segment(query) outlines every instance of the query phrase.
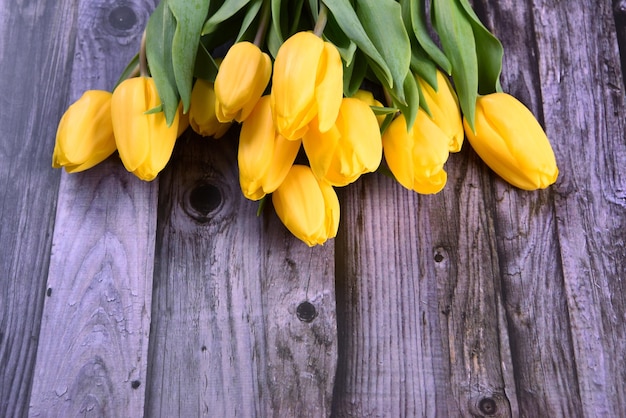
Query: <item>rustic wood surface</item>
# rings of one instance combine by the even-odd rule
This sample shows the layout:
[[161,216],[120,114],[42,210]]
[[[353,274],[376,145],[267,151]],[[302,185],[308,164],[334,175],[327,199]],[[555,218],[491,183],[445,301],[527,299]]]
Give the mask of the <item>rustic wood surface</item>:
[[369,175],[339,191],[342,207],[339,237],[324,246],[310,249],[289,235],[271,210],[257,218],[257,204],[244,199],[238,190],[235,153],[236,130],[221,140],[206,139],[187,132],[178,143],[172,162],[155,182],[143,183],[126,172],[116,156],[88,172],[71,175],[49,168],[57,123],[64,109],[86,89],[111,89],[127,61],[135,54],[143,28],[157,0],[62,0],[55,3],[0,0],[1,195],[0,254],[0,417],[42,416],[397,417],[439,416],[528,417],[619,417],[626,412],[626,244],[626,175],[625,92],[618,40],[626,57],[626,5],[625,1],[473,0],[476,11],[505,44],[503,87],[530,107],[546,129],[556,153],[561,175],[555,186],[540,192],[517,191],[492,174],[467,145],[447,163],[449,183],[441,194],[420,197],[379,174]]

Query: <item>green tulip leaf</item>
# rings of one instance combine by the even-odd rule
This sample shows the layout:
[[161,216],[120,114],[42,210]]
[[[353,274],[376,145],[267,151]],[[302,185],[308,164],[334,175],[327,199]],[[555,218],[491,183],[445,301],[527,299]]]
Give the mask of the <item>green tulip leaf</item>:
[[189,109],[191,99],[191,95],[196,55],[198,50],[200,34],[208,12],[209,2],[202,0],[167,0],[167,4],[173,15],[176,20],[176,27],[172,43],[172,62],[176,83],[183,105],[183,112],[187,113]]
[[379,115],[385,115],[390,114],[395,115],[395,114],[398,110],[397,108],[391,107],[371,106],[370,107],[374,113],[374,114]]
[[409,72],[406,76],[403,85],[404,95],[406,99],[406,103],[401,102],[394,94],[394,91],[389,91],[392,97],[395,106],[398,107],[406,119],[407,129],[410,130],[414,124],[420,104],[418,86],[414,76]]
[[316,20],[319,14],[319,4],[318,0],[308,0],[309,8],[310,11],[314,20]]
[[336,47],[345,65],[350,66],[357,50],[357,46],[341,29],[332,15],[329,15],[324,31],[323,36]]
[[300,23],[300,19],[302,15],[302,9],[304,4],[304,0],[293,0],[288,2],[290,7],[290,15],[289,13],[290,18],[289,35],[291,35],[297,32]]
[[503,49],[502,44],[482,23],[467,0],[459,0],[461,5],[465,11],[470,22],[476,40],[476,44],[480,46],[476,51],[478,62],[478,90],[479,94],[487,94],[502,91],[499,79],[502,67]]
[[[284,41],[282,26],[287,22],[284,15],[281,10],[281,6],[283,2],[280,0],[271,0],[271,16],[274,35],[279,43],[282,44]],[[284,3],[289,3],[288,1]]]
[[[384,120],[382,124],[381,123],[380,131],[381,135],[384,134],[384,133],[394,119],[395,113],[395,112],[386,115]],[[386,169],[390,174],[390,172],[387,167]],[[396,111],[397,113],[397,108]]]
[[143,114],[146,115],[154,114],[159,113],[163,111],[163,107],[162,105],[158,105],[144,112]]
[[166,2],[160,2],[150,17],[146,29],[146,52],[148,64],[163,106],[163,110],[166,118],[167,124],[172,125],[178,108],[179,98],[172,60],[172,42],[176,25],[176,21],[168,6],[167,8]]
[[420,85],[418,81],[417,85],[419,96],[419,104],[422,109],[428,114],[428,116],[432,117],[432,114],[429,107],[427,102],[424,96],[422,88],[421,89]]
[[[220,8],[205,22],[201,30],[201,35],[206,35],[214,32],[221,26],[219,25],[232,17],[250,3],[254,2],[254,0],[230,0],[224,2]],[[209,5],[209,2],[205,0],[203,3],[206,3],[206,9]],[[186,0],[178,0],[183,2]],[[204,17],[206,19],[206,11]]]
[[115,84],[113,90],[122,82],[128,78],[139,70],[139,54],[136,54],[127,65],[123,71]]
[[426,11],[426,5],[425,0],[402,0],[404,7],[409,9],[411,26],[418,42],[421,47],[434,63],[450,76],[451,72],[451,63],[445,55],[434,42],[429,33],[427,25],[428,19]]
[[235,43],[239,42],[243,40],[245,35],[258,15],[262,5],[263,0],[252,0],[247,8],[238,34],[236,38]]
[[217,74],[218,68],[217,64],[209,52],[206,48],[201,40],[199,44],[198,51],[196,58],[194,74],[195,77],[207,80],[213,83]]
[[452,66],[451,71],[462,111],[472,130],[474,130],[475,108],[478,91],[478,63],[476,51],[476,44],[472,27],[466,13],[456,0],[433,0],[432,9],[434,27],[440,38],[443,49]]
[[360,51],[356,51],[354,58],[348,66],[344,61],[344,95],[347,97],[351,97],[359,90],[367,72],[367,61]]
[[366,54],[371,60],[370,66],[375,69],[378,77],[382,77],[388,86],[393,86],[393,76],[385,60],[366,32],[350,1],[351,0],[323,0],[323,2],[331,13],[343,32],[356,44],[358,48]]
[[279,49],[283,42],[280,36],[276,31],[274,25],[269,25],[268,31],[266,39],[267,47],[271,56],[275,59],[277,55]]
[[357,0],[356,13],[365,31],[389,68],[392,78],[390,85],[394,90],[399,101],[405,102],[403,84],[409,70],[411,58],[411,50],[409,37],[403,23],[400,4],[394,0]]
[[435,64],[421,47],[419,44],[412,44],[411,71],[427,82],[433,89],[437,90],[437,68]]

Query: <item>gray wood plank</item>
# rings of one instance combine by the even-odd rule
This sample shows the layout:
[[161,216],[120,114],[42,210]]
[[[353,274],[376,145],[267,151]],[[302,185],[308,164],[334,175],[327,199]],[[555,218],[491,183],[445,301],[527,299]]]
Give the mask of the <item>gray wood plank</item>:
[[624,168],[626,149],[624,90],[620,68],[611,2],[582,1],[565,3],[557,1],[538,0],[533,2],[533,12],[540,54],[538,58],[544,119],[548,136],[553,138],[557,158],[562,168],[555,195],[556,230],[560,247],[560,261],[564,274],[564,286],[576,365],[577,384],[584,416],[617,416],[626,411],[626,391],[623,384],[626,373],[626,326],[626,296],[624,280],[626,276],[626,249],[624,232],[626,225],[626,172]]
[[[157,208],[157,183],[142,182],[126,171],[115,156],[87,172],[69,175],[63,172],[59,193],[49,274],[30,405],[30,416],[143,416],[144,401]],[[107,1],[84,1],[71,4],[76,14],[75,53],[71,76],[70,100],[75,100],[87,89],[111,89],[125,65],[137,51],[141,34],[154,3],[139,1],[120,6]],[[64,20],[58,20],[57,25],[65,24]]]
[[[333,244],[310,249],[289,235],[272,214],[265,218],[256,217],[257,204],[245,199],[240,191],[236,163],[236,132],[218,140],[202,138],[192,135],[179,142],[171,168],[161,176],[160,208],[150,351],[149,383],[146,410],[147,416],[220,416],[273,417],[294,416],[321,417],[329,414],[336,359],[333,270]],[[310,323],[298,319],[298,308],[304,301],[314,306],[317,315]]]
[[[509,186],[503,181],[495,180],[494,185],[496,234],[502,274],[502,291],[505,304],[516,386],[521,416],[583,416],[581,401],[578,391],[573,347],[570,333],[563,274],[560,262],[559,243],[556,231],[556,216],[553,202],[557,187],[537,192],[525,192]],[[502,41],[505,49],[502,79],[504,90],[521,99],[542,122],[541,85],[537,58],[543,48],[535,35],[533,12],[530,2],[503,1],[484,6],[486,20]],[[569,168],[560,163],[562,176],[567,174]],[[564,142],[566,138],[552,136],[552,142]]]
[[[475,174],[460,187],[454,185],[463,181],[460,169],[451,177],[448,191],[436,196],[419,196],[379,175],[366,176],[344,190],[342,204],[342,226],[337,241],[338,330],[340,338],[339,364],[334,403],[334,416],[466,416],[493,402],[498,411],[495,416],[507,416],[510,412],[505,391],[505,375],[506,356],[501,355],[500,333],[507,334],[500,324],[500,306],[497,294],[497,258],[480,187]],[[467,155],[456,157],[457,167],[463,165]]]
[[[40,3],[0,0],[0,102],[3,109],[0,113],[0,240],[0,351],[0,417],[25,416],[28,408],[28,397],[31,387],[52,239],[52,233],[60,173],[50,168],[56,124],[67,100],[68,81],[64,74],[71,66],[73,47],[71,43],[73,18],[72,2],[67,1]],[[67,26],[59,26],[60,21],[68,22]]]

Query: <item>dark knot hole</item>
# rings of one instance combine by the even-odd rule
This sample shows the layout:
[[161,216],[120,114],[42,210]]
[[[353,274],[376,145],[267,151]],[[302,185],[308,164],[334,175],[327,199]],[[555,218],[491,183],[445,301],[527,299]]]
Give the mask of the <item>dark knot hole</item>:
[[305,301],[298,305],[296,310],[296,314],[299,320],[303,322],[312,322],[317,315],[317,311],[314,305],[311,302]]
[[115,8],[110,12],[108,17],[110,25],[114,28],[118,30],[126,31],[132,29],[136,25],[138,20],[137,16],[132,8],[124,5],[125,6],[119,6]]
[[208,215],[219,207],[222,201],[221,191],[216,186],[209,184],[202,184],[192,190],[189,196],[189,202],[192,208],[200,214],[204,216]]
[[484,414],[488,416],[495,415],[497,411],[497,404],[495,400],[491,398],[484,398],[482,399],[481,399],[478,406],[480,411]]

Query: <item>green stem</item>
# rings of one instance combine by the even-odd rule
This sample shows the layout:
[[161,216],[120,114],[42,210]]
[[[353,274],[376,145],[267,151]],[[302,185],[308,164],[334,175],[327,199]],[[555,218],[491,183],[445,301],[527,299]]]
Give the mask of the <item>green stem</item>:
[[147,60],[146,51],[146,31],[144,31],[142,36],[140,49],[139,54],[139,75],[143,77],[147,77],[149,76]]
[[328,10],[324,3],[322,2],[320,6],[319,14],[313,32],[316,36],[321,37],[325,28],[327,22],[328,16]]
[[255,38],[253,42],[257,47],[261,48],[261,43],[263,42],[269,24],[270,18],[270,0],[264,0],[262,7],[261,16],[261,20],[259,24]]

